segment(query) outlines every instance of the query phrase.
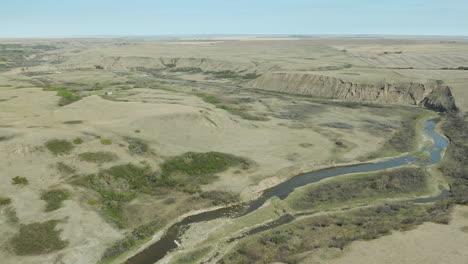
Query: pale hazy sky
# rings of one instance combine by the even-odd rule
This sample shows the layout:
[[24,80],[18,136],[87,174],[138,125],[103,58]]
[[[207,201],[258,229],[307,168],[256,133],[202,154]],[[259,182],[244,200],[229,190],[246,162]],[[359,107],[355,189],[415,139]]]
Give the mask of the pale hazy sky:
[[468,35],[468,0],[292,0],[168,0],[163,1],[153,0],[0,0],[0,37],[90,36],[97,35],[183,35],[206,34],[381,34],[404,35]]

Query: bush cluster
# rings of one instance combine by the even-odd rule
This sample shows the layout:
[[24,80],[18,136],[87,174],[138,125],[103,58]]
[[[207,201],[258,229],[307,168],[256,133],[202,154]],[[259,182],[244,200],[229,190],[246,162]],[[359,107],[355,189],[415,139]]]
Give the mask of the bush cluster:
[[19,232],[16,236],[12,238],[11,242],[15,252],[18,255],[31,255],[44,254],[56,251],[65,248],[68,244],[68,242],[60,238],[60,231],[56,230],[56,226],[59,222],[55,220],[51,220],[46,222],[40,223],[34,223],[20,226]]
[[69,192],[65,190],[61,190],[57,189],[58,190],[52,190],[44,191],[41,195],[41,199],[45,201],[47,203],[45,211],[47,212],[56,210],[62,207],[63,201],[68,200],[70,195]]
[[362,209],[352,212],[311,217],[296,221],[292,224],[277,227],[262,233],[256,234],[240,242],[235,250],[223,257],[219,262],[224,264],[237,263],[272,263],[276,262],[287,263],[299,263],[303,261],[301,253],[321,248],[337,248],[342,249],[347,245],[356,240],[368,240],[391,234],[392,230],[406,230],[425,221],[445,221],[446,209],[441,209],[442,214],[433,214],[430,212],[445,206],[438,204],[428,208],[418,205],[407,203],[391,203]]
[[58,155],[67,154],[71,152],[73,150],[74,146],[73,144],[65,140],[52,139],[54,140],[50,140],[45,143],[46,148],[55,155]]
[[356,178],[341,180],[335,180],[316,185],[312,185],[306,188],[304,193],[298,192],[302,195],[297,195],[291,199],[291,207],[300,210],[313,208],[322,204],[343,203],[358,199],[369,198],[381,196],[386,196],[386,197],[423,191],[426,187],[426,175],[423,169],[417,168],[400,168],[392,170],[378,173],[373,175]]

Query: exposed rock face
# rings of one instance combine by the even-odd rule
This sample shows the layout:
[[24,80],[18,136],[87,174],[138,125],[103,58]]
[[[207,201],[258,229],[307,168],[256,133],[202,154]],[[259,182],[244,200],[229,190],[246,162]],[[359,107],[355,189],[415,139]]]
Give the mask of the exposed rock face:
[[421,105],[437,111],[448,111],[456,109],[455,102],[449,87],[445,86],[439,86],[435,84],[407,83],[395,84],[359,84],[345,81],[335,78],[321,75],[297,73],[267,73],[258,78],[247,83],[247,87],[304,95],[353,101],[370,102],[392,104]]
[[448,111],[456,111],[458,110],[455,104],[455,100],[453,96],[452,95],[450,88],[447,86],[441,86],[443,87],[438,87],[431,92],[426,98],[425,97],[421,103],[421,105],[422,105],[430,109],[441,112]]

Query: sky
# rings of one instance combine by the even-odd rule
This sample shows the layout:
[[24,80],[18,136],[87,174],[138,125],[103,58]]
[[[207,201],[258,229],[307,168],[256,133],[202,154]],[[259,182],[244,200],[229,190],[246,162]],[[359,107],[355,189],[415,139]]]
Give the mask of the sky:
[[468,0],[230,0],[103,0],[0,0],[0,38],[21,37],[59,37],[82,36],[133,36],[182,35],[211,35],[222,34],[241,35],[246,34],[283,35],[306,34],[314,35],[335,34],[353,35],[360,34],[393,35],[447,35],[468,36]]

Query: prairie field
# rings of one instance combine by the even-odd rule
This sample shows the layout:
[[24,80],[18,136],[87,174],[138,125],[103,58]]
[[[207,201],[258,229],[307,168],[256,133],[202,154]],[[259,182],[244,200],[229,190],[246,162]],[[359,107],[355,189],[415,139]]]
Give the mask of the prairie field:
[[[247,203],[261,196],[262,192],[303,173],[333,167],[378,162],[409,154],[427,158],[432,139],[422,131],[425,120],[439,120],[435,131],[451,140],[440,163],[420,168],[415,165],[375,172],[339,176],[298,188],[286,199],[270,198],[259,209],[239,217],[222,217],[189,225],[180,239],[181,247],[168,252],[159,263],[337,263],[465,263],[467,246],[466,178],[468,99],[468,38],[376,37],[248,37],[170,38],[166,39],[132,38],[0,39],[0,234],[0,256],[4,264],[63,263],[123,263],[162,236],[170,226],[187,216],[235,204]],[[441,201],[418,205],[411,200],[439,195],[444,189],[452,193]],[[252,230],[291,215],[295,219],[258,232]]]

